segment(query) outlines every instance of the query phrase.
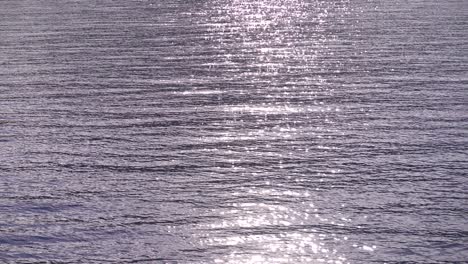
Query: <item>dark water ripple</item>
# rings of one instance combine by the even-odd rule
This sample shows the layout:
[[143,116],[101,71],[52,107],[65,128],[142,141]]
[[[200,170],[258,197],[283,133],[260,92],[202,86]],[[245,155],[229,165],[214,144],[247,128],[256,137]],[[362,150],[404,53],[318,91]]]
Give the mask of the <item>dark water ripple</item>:
[[314,1],[289,0],[271,1],[212,0],[200,1],[106,0],[98,1],[4,1],[0,2],[0,262],[11,263],[255,263],[460,263],[468,261],[467,183],[468,137],[468,38],[468,4],[462,0],[443,1]]

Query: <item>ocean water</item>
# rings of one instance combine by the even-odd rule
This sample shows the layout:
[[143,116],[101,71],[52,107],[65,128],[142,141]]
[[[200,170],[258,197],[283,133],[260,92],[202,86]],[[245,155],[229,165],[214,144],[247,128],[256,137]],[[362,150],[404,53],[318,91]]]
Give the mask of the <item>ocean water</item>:
[[468,1],[398,0],[393,1],[373,0],[198,0],[96,0],[0,1],[0,263],[459,263],[468,262]]

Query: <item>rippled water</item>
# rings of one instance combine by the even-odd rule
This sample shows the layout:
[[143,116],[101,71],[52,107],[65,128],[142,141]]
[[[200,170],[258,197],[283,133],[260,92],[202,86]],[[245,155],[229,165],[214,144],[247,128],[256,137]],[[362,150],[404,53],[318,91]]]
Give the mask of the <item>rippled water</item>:
[[172,1],[164,0],[36,1],[0,1],[0,263],[26,263],[45,261],[64,263],[450,263],[468,261],[467,179],[468,161],[468,3],[463,0],[437,1],[334,0],[226,0]]

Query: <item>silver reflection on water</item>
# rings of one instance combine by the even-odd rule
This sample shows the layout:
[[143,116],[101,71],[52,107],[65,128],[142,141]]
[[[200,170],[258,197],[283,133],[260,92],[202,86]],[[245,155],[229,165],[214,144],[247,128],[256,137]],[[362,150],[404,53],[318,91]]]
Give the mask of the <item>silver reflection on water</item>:
[[[220,53],[217,63],[210,63],[210,69],[215,73],[220,70],[231,72],[231,81],[240,83],[235,90],[227,90],[219,96],[250,96],[251,102],[220,104],[218,111],[222,111],[227,117],[222,127],[229,128],[214,136],[204,137],[203,142],[220,142],[225,147],[211,150],[219,153],[219,162],[232,164],[230,170],[238,171],[238,177],[246,180],[248,186],[234,188],[228,193],[230,202],[211,212],[215,217],[213,221],[199,226],[199,240],[202,248],[227,248],[230,254],[221,254],[215,258],[215,263],[347,263],[346,257],[334,245],[348,243],[347,237],[334,234],[333,228],[349,225],[351,220],[337,212],[324,215],[314,203],[322,198],[312,189],[306,190],[297,183],[305,182],[310,175],[293,172],[299,168],[290,167],[290,160],[306,158],[310,150],[302,142],[304,135],[316,140],[338,132],[329,114],[340,111],[337,105],[329,105],[319,100],[318,95],[331,94],[333,88],[322,85],[327,81],[320,73],[326,65],[317,58],[327,56],[327,46],[332,45],[336,38],[326,27],[347,12],[349,2],[295,1],[236,1],[210,1],[206,5],[210,36],[210,40]],[[286,150],[276,146],[285,139],[297,143]],[[333,67],[340,68],[340,60],[330,57]],[[262,161],[270,164],[269,168],[255,169]],[[326,234],[316,227],[325,225],[330,228]],[[318,144],[317,148],[324,150],[334,147]],[[246,142],[257,142],[251,146]]]

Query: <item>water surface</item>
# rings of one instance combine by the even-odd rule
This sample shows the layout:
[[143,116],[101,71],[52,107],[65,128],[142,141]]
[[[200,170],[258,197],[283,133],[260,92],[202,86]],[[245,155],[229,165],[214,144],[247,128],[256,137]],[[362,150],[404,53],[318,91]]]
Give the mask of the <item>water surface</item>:
[[160,0],[42,1],[1,1],[0,7],[0,262],[15,263],[50,261],[64,263],[448,263],[468,261],[467,183],[468,73],[468,4],[462,0],[441,1],[429,0],[406,1],[232,0],[175,1]]

